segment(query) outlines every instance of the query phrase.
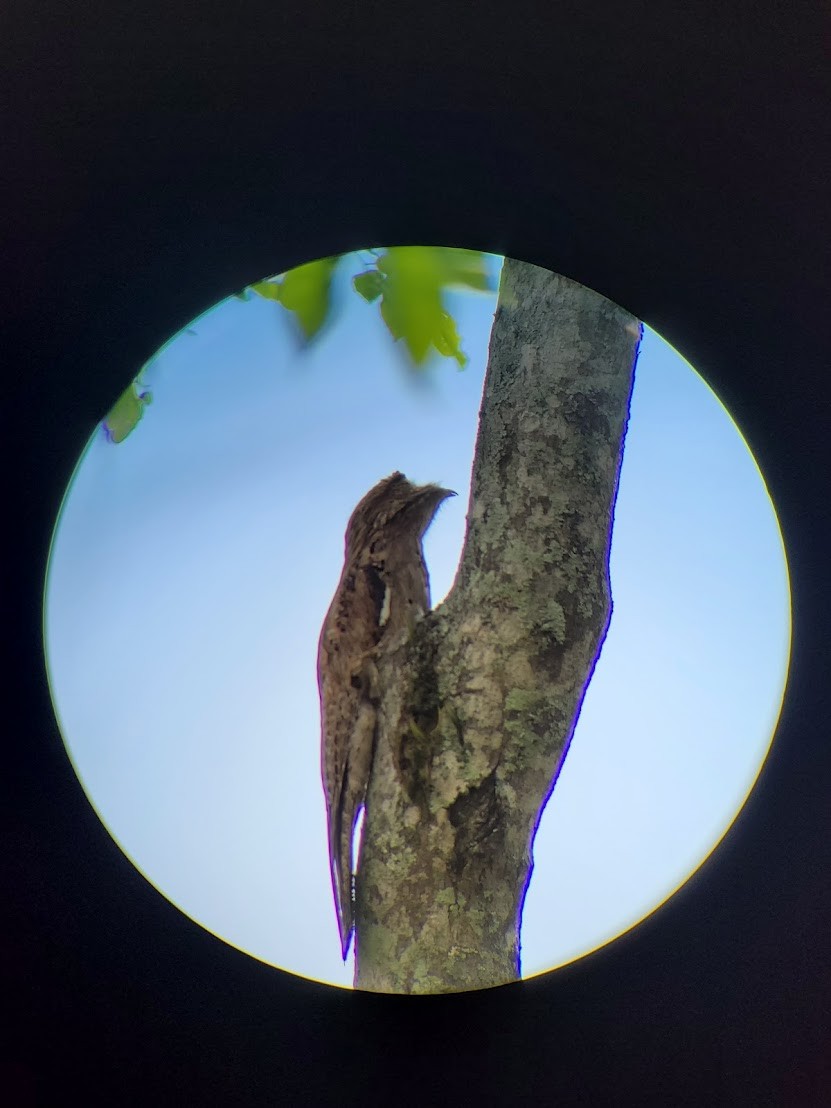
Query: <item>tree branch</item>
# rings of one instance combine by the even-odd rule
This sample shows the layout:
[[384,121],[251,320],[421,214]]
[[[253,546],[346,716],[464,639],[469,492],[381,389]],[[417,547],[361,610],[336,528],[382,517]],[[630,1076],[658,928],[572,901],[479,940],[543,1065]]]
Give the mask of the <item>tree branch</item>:
[[598,294],[548,271],[506,258],[492,335],[473,471],[466,540],[457,578],[448,600],[379,658],[379,725],[356,888],[356,987],[387,992],[438,992],[487,987],[518,978],[521,909],[532,866],[532,838],[569,746],[584,695],[611,618],[609,559],[612,520],[641,326],[634,318]]

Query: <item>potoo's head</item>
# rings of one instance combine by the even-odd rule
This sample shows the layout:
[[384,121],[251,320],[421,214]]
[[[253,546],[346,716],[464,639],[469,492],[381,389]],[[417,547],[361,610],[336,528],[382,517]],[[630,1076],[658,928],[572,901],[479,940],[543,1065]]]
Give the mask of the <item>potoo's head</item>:
[[439,506],[446,499],[457,494],[453,491],[431,484],[416,487],[401,473],[397,471],[379,482],[363,497],[352,514],[346,532],[346,546],[347,554],[362,547],[376,535],[393,531],[405,532],[420,539],[431,523]]

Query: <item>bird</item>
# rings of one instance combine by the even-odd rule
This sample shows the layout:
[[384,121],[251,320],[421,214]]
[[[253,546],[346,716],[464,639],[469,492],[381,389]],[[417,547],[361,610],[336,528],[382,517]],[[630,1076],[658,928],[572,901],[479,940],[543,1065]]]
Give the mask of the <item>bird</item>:
[[355,823],[366,798],[375,746],[379,697],[377,660],[384,647],[412,627],[430,608],[429,578],[421,543],[442,502],[456,493],[435,484],[415,486],[398,470],[378,482],[357,504],[346,527],[344,564],[340,580],[322,627],[318,647],[317,671],[321,713],[321,772],[326,803],[330,871],[343,959],[346,959],[354,927],[353,878],[358,859],[352,859]]

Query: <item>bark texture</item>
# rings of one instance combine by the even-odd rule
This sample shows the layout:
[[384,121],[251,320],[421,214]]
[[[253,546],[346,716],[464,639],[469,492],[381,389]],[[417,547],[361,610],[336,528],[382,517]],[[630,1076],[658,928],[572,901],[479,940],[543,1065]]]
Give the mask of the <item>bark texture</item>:
[[379,722],[356,885],[356,987],[379,992],[432,993],[484,988],[515,980],[520,976],[519,929],[537,823],[562,765],[611,616],[609,560],[612,521],[641,325],[616,305],[580,285],[537,267],[507,259],[504,265],[479,422],[464,550],[455,584],[447,600],[387,648],[379,660]]

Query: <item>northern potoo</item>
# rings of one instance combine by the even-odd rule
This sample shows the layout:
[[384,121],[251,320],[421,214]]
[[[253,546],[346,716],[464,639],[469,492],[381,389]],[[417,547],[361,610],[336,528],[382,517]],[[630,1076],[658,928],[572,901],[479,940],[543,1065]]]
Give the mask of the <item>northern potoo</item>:
[[353,925],[352,876],[358,865],[351,855],[356,818],[365,799],[374,753],[377,707],[380,695],[375,661],[384,645],[394,640],[430,608],[429,579],[421,542],[442,501],[455,493],[435,485],[415,486],[397,471],[374,486],[357,505],[349,521],[345,538],[345,562],[340,581],[322,628],[318,652],[318,681],[321,705],[321,763],[327,810],[330,866],[343,958],[347,955]]

